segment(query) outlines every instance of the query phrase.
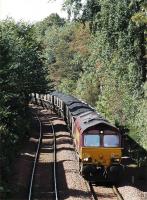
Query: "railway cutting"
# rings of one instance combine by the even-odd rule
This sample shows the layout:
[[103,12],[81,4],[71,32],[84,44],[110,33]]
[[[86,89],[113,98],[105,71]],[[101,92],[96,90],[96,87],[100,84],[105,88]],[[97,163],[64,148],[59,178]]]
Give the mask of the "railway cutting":
[[42,116],[38,116],[38,121],[40,125],[40,136],[37,149],[35,158],[30,182],[29,195],[28,199],[30,200],[37,199],[53,199],[58,200],[57,184],[56,179],[56,139],[55,134],[54,127],[51,121],[51,116],[44,111],[40,111],[42,112]]

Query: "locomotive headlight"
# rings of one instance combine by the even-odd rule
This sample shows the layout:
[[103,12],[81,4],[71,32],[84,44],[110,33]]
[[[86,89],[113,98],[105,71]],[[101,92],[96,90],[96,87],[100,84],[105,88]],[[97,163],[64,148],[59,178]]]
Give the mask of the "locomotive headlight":
[[87,157],[82,160],[86,162],[91,162],[92,161],[91,157]]
[[82,160],[87,162],[88,161],[88,157],[86,158],[85,158]]
[[119,163],[120,162],[120,158],[116,158],[115,157],[111,158],[111,161],[114,162]]
[[115,154],[112,154],[111,157],[111,161],[114,163],[119,163],[121,160],[120,156]]

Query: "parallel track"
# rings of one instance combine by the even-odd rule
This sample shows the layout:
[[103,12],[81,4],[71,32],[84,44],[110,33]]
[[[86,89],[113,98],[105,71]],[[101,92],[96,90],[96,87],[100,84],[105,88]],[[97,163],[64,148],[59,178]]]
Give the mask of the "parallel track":
[[39,123],[39,139],[37,147],[37,150],[35,156],[33,167],[31,177],[29,189],[29,193],[28,200],[32,200],[33,188],[34,179],[36,166],[37,164],[39,154],[40,146],[42,139],[42,125],[40,120],[36,114],[36,117]]
[[124,200],[124,199],[120,193],[118,189],[114,184],[112,187],[114,194],[116,194],[118,200]]
[[[34,161],[31,177],[30,181],[29,190],[28,200],[32,200],[33,198],[33,189],[35,173],[38,162],[38,158],[39,158],[40,151],[42,140],[43,133],[42,132],[42,124],[38,116],[36,114],[36,117],[39,123],[39,136],[37,148]],[[54,160],[53,171],[54,175],[53,173],[54,183],[53,183],[54,185],[54,191],[52,193],[54,194],[54,198],[55,200],[59,200],[58,193],[57,184],[56,167],[56,135],[55,133],[53,124],[49,118],[48,118],[50,123],[52,127],[53,137],[53,141],[54,141],[53,145],[54,153],[53,151],[54,156],[53,154]]]
[[[38,116],[36,114],[36,117],[39,123],[39,138],[36,152],[34,161],[32,173],[30,183],[29,189],[29,193],[28,200],[32,200],[33,198],[33,186],[34,182],[35,170],[37,165],[39,154],[42,138],[42,125],[40,120]],[[54,198],[55,200],[59,200],[58,190],[57,185],[56,166],[56,136],[53,123],[52,122],[50,118],[48,118],[49,121],[52,127],[53,136],[54,140],[53,146],[54,152],[54,163],[53,167],[54,175],[53,173],[54,183],[54,191],[52,193],[54,194]],[[88,183],[90,190],[92,194],[94,200],[99,200],[99,196],[98,193],[99,187],[97,187],[97,191],[95,191],[95,189],[92,183]],[[121,194],[119,192],[116,186],[113,185],[112,188],[112,194],[113,192],[118,200],[123,200],[123,198]],[[105,196],[105,193],[104,194]]]
[[88,184],[93,198],[94,200],[98,200],[98,198],[96,192],[95,193],[93,186],[91,185],[93,184],[89,182]]

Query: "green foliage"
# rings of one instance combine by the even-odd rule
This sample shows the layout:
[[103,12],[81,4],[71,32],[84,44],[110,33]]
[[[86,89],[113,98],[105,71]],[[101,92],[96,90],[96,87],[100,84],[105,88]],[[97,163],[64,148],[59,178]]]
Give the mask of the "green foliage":
[[38,36],[38,39],[41,40],[42,40],[43,35],[44,36],[47,29],[53,27],[51,26],[61,27],[65,24],[65,20],[63,18],[59,18],[61,17],[57,14],[54,14],[54,13],[50,15],[41,21],[36,23],[35,26],[36,32]]
[[100,82],[98,75],[96,72],[89,72],[91,73],[84,72],[86,73],[83,73],[79,79],[78,79],[76,91],[75,90],[75,95],[84,100],[88,103],[94,106],[95,106],[96,102],[101,91]]
[[69,49],[69,43],[72,39],[72,32],[71,27],[67,25],[67,26],[63,28],[61,27],[54,27],[54,26],[46,31],[46,33],[44,43],[46,47],[44,54],[46,59],[46,65],[49,71],[51,76],[50,78],[55,81],[57,82],[61,80],[60,76],[61,77],[67,77],[67,73],[68,74],[71,72],[70,63],[72,59],[72,53]]
[[[74,15],[74,7],[78,6],[80,1],[72,0],[74,1],[65,1],[67,7],[70,11],[71,16],[75,16],[73,20],[78,19],[88,23],[92,34],[89,38],[89,42],[86,43],[87,55],[82,55],[82,62],[80,63],[81,69],[80,76],[77,76],[78,81],[76,81],[77,85],[76,90],[70,92],[76,95],[93,105],[96,105],[97,110],[104,114],[107,118],[116,123],[124,126],[128,126],[134,138],[147,148],[147,146],[142,138],[146,138],[146,129],[143,127],[146,127],[146,113],[144,110],[146,106],[146,93],[143,87],[144,83],[146,84],[146,37],[146,31],[145,27],[146,23],[146,5],[145,1],[135,0],[136,1],[118,0],[99,0],[85,1],[81,7],[82,9],[77,10],[78,14]],[[77,56],[74,55],[72,62],[80,62],[80,51],[77,50]]]
[[76,88],[75,89],[76,86],[75,81],[71,79],[65,78],[63,78],[60,83],[57,87],[57,90],[60,91],[61,91],[66,94],[73,94],[73,90],[74,92]]
[[147,148],[147,125],[146,127],[147,121],[147,100],[146,98],[141,100],[138,103],[138,111],[139,111],[136,116],[135,120],[136,121],[131,123],[134,123],[135,129],[135,135],[138,136],[138,142],[145,148]]
[[122,126],[129,126],[130,119],[134,119],[136,111],[137,111],[137,104],[135,96],[132,96],[130,93],[128,85],[125,81],[119,80],[118,79],[113,71],[110,75],[106,74],[102,77],[101,81],[102,87],[102,92],[97,102],[97,110],[102,113],[114,123],[118,124],[118,123]]
[[[35,41],[35,37],[33,31],[33,26],[27,25],[21,23],[15,24],[11,21],[1,22],[1,27],[0,25],[1,33],[0,44],[2,49],[1,54],[1,58],[0,62],[1,66],[0,73],[0,77],[1,77],[0,81],[1,91],[15,91],[16,94],[23,94],[21,95],[29,94],[35,91],[40,92],[43,88],[46,83],[44,78],[45,72],[42,66],[43,64],[41,58],[41,53],[40,55],[41,50],[39,44]],[[39,81],[43,82],[41,88],[39,82]]]
[[45,92],[48,90],[47,83],[45,76],[46,71],[43,66],[43,62],[41,52],[42,50],[39,43],[37,42],[34,29],[34,26],[26,24],[21,22],[16,24],[13,20],[8,19],[4,21],[0,21],[0,82],[0,144],[1,148],[0,159],[0,166],[2,173],[2,183],[3,187],[7,181],[8,175],[10,172],[11,163],[18,149],[24,138],[28,137],[29,120],[29,116],[27,107],[29,100],[29,95],[34,92]]
[[77,19],[80,15],[80,12],[82,8],[82,5],[81,0],[65,0],[64,3],[63,7],[65,11],[66,10],[68,14],[68,19],[75,18],[73,19]]
[[135,13],[133,17],[132,15],[132,21],[134,21],[138,26],[146,24],[145,25],[147,24],[147,14],[146,16],[147,8],[147,3],[145,2],[141,4],[141,10],[140,10],[136,13]]
[[[83,29],[81,25],[82,24],[74,23],[67,23],[64,27],[60,27],[54,26],[53,27],[46,30],[46,33],[44,38],[44,42],[43,42],[46,47],[44,51],[44,55],[46,59],[46,65],[48,69],[50,75],[50,79],[54,81],[57,86],[61,83],[63,85],[67,80],[67,79],[75,84],[79,76],[82,69],[83,62],[87,59],[88,51],[86,47],[86,43],[88,43],[89,32],[87,32],[87,29]],[[62,86],[61,87],[58,88],[62,88]]]
[[[11,20],[0,22],[0,124],[1,144],[3,153],[0,157],[3,166],[8,166],[16,151],[16,146],[21,143],[26,134],[27,114],[27,104],[29,100],[29,94],[33,92],[43,93],[48,91],[52,86],[52,80],[57,90],[74,95],[84,100],[93,106],[108,119],[115,123],[129,128],[131,136],[137,140],[143,147],[147,148],[146,137],[146,117],[147,103],[146,99],[147,95],[146,88],[146,47],[145,43],[146,39],[146,33],[145,29],[146,21],[146,8],[145,1],[135,0],[136,1],[126,0],[88,0],[84,2],[80,0],[64,0],[64,7],[68,12],[70,20],[65,21],[56,14],[51,15],[34,25],[28,25],[24,23],[15,23]],[[5,167],[5,173],[10,170]]]

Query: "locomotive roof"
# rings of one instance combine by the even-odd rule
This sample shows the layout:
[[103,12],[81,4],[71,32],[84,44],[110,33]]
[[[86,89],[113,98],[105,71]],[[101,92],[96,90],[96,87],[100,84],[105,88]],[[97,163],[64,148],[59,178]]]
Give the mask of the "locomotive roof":
[[114,126],[112,125],[98,113],[94,111],[89,111],[85,113],[84,113],[77,117],[76,122],[76,123],[79,128],[81,133],[82,133],[86,130],[92,127],[98,127],[102,129],[103,131],[103,128],[109,128],[110,130],[117,131],[118,133],[118,129]]
[[85,108],[87,107],[83,108],[85,107],[81,108],[83,107],[79,108],[71,112],[73,116],[77,117],[82,114],[91,110],[91,108],[89,107]]

